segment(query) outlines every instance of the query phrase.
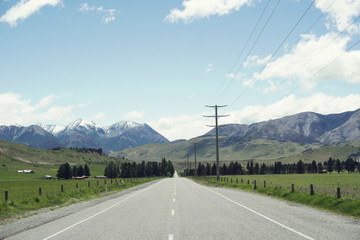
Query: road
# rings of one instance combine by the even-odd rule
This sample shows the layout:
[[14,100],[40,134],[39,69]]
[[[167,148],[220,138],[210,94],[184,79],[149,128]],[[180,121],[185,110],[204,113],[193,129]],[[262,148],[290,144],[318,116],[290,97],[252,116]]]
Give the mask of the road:
[[183,239],[325,239],[360,239],[360,222],[348,218],[256,194],[231,189],[207,187],[198,184],[188,179],[175,177],[170,179],[164,179],[146,187],[96,204],[42,225],[19,233],[5,239],[14,240],[49,239],[53,240],[74,239],[162,239],[166,240]]

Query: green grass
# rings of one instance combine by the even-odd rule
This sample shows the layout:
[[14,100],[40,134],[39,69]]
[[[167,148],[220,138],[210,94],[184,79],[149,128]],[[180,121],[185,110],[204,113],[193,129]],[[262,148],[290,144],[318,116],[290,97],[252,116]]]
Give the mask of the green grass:
[[[222,176],[222,181],[217,181],[212,177],[198,177],[194,179],[203,183],[215,186],[236,188],[248,191],[253,191],[262,194],[279,198],[289,201],[306,205],[326,210],[360,219],[360,174],[355,173],[351,174],[336,174],[300,174],[278,175],[250,175],[228,176]],[[336,189],[339,185],[342,197],[339,200],[336,196]],[[315,193],[314,195],[310,195],[310,184],[313,184]],[[256,180],[256,189],[253,190],[253,180]],[[295,185],[295,191],[292,193],[291,184]],[[264,181],[266,181],[266,187],[264,187]],[[237,178],[238,183],[235,182]]]
[[[85,199],[89,199],[101,196],[106,192],[106,187],[104,178],[97,180],[46,180],[40,181],[36,180],[30,181],[4,181],[0,182],[0,192],[1,196],[0,205],[0,222],[5,222],[8,218],[23,214],[29,211],[36,210],[43,208],[52,207],[64,204],[74,203]],[[107,189],[108,192],[117,192],[129,188],[157,179],[158,178],[142,178],[138,179],[120,179],[106,179]],[[8,191],[8,201],[5,201],[5,191]],[[42,191],[42,195],[39,195],[39,187]],[[61,185],[63,185],[64,192],[61,192]],[[90,181],[90,187],[87,185]],[[78,184],[78,188],[76,188],[76,184]]]

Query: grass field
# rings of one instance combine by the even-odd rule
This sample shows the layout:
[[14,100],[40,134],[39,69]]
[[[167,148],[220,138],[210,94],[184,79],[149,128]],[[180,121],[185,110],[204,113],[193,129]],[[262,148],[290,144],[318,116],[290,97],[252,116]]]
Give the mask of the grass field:
[[[116,192],[142,184],[157,179],[155,178],[140,178],[138,179],[106,179],[76,180],[50,180],[6,181],[0,181],[0,192],[1,196],[0,205],[0,223],[6,223],[8,218],[23,214],[29,211],[66,204],[72,203],[86,199],[89,199],[101,196],[107,191],[109,192]],[[8,200],[5,202],[5,191],[8,191]],[[63,185],[63,192],[61,192],[61,185]],[[39,193],[39,188],[41,188],[41,196]]]
[[[299,174],[277,175],[248,175],[226,176],[221,176],[221,181],[216,181],[214,177],[196,177],[195,180],[209,185],[225,187],[237,188],[249,191],[253,191],[270,196],[276,197],[290,201],[307,205],[354,217],[360,219],[360,174],[356,173],[350,174],[346,173],[340,174]],[[310,184],[314,185],[314,195],[310,195]],[[336,191],[340,186],[341,198],[337,198]],[[256,180],[256,189],[253,188],[254,180]],[[294,191],[292,191],[291,184],[294,184]],[[266,180],[266,186],[263,184]]]

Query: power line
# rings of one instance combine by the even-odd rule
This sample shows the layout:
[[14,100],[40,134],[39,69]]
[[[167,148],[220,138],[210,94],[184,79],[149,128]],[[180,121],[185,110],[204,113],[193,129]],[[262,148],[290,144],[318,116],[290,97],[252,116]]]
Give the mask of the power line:
[[[206,117],[214,117],[215,119],[216,138],[216,170],[217,180],[218,182],[220,178],[219,175],[219,157],[218,140],[218,118],[222,117],[226,117],[230,115],[218,115],[218,108],[226,107],[228,105],[217,106],[219,105],[210,106],[206,105],[205,107],[214,108],[215,110],[215,115],[213,116],[203,116]],[[215,126],[210,126],[213,127]]]
[[314,3],[316,1],[314,0],[313,0],[306,10],[287,35],[275,51],[267,61],[264,65],[260,71],[260,72],[251,82],[241,93],[233,102],[230,106],[230,108],[234,105],[237,100],[241,97],[250,86],[253,82],[254,84],[258,78],[259,75],[263,72],[267,65],[274,57],[280,49],[285,42],[289,37],[301,21],[310,9]]
[[233,78],[230,82],[226,87],[218,100],[219,102],[224,95],[233,82],[240,71],[242,67],[248,58],[256,44],[260,38],[262,34],[269,22],[278,6],[280,2],[280,0],[278,0],[278,1],[273,9],[273,10],[269,16],[265,24],[261,30],[258,36],[252,46],[243,62],[241,64],[239,68]]
[[318,74],[332,64],[346,53],[349,51],[358,44],[360,43],[360,40],[359,40],[356,42],[344,52],[343,53],[339,55],[326,65],[307,79],[303,81],[298,85],[296,87],[289,91],[280,98],[279,99],[279,100],[283,98],[292,92],[293,92],[308,81],[309,80],[313,78],[314,76]]
[[[360,15],[352,22],[341,32],[337,34],[337,36],[324,47],[322,48],[318,51],[311,55],[301,67],[290,75],[290,76],[282,81],[278,86],[281,86],[287,81],[294,77],[299,71],[303,69],[313,61],[313,59],[325,50],[343,34],[359,19],[360,19]],[[262,99],[268,95],[270,94],[268,93],[261,97]],[[333,2],[334,3],[336,0]]]
[[215,94],[210,100],[209,102],[212,102],[213,100],[219,92],[223,87],[225,85],[226,81],[229,77],[229,76],[232,72],[237,64],[244,51],[253,35],[256,29],[264,14],[271,0],[268,0],[268,1],[261,14],[257,22],[253,28],[251,33],[248,38],[245,44],[235,62],[230,70],[226,76],[224,80],[220,86],[217,90]]

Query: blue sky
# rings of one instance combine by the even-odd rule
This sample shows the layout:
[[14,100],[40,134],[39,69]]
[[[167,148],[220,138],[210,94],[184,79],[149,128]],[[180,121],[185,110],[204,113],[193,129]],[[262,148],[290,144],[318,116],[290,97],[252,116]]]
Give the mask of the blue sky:
[[[313,111],[324,114],[354,110],[360,108],[360,44],[356,44],[360,37],[360,20],[356,20],[360,13],[360,0],[281,0],[277,6],[278,0],[163,0],[141,1],[95,0],[91,1],[69,0],[0,0],[0,123],[15,123],[27,126],[38,122],[65,125],[79,118],[91,120],[102,126],[110,125],[121,120],[131,120],[141,123],[147,123],[170,140],[195,137],[209,130],[206,124],[213,124],[213,120],[202,116],[214,113],[204,105],[229,105],[220,110],[220,114],[231,114],[226,118],[222,118],[220,123],[253,123],[306,111]],[[254,27],[264,9],[264,14],[255,30]],[[286,37],[302,16],[301,20],[288,37]],[[248,39],[253,29],[255,33]]]

